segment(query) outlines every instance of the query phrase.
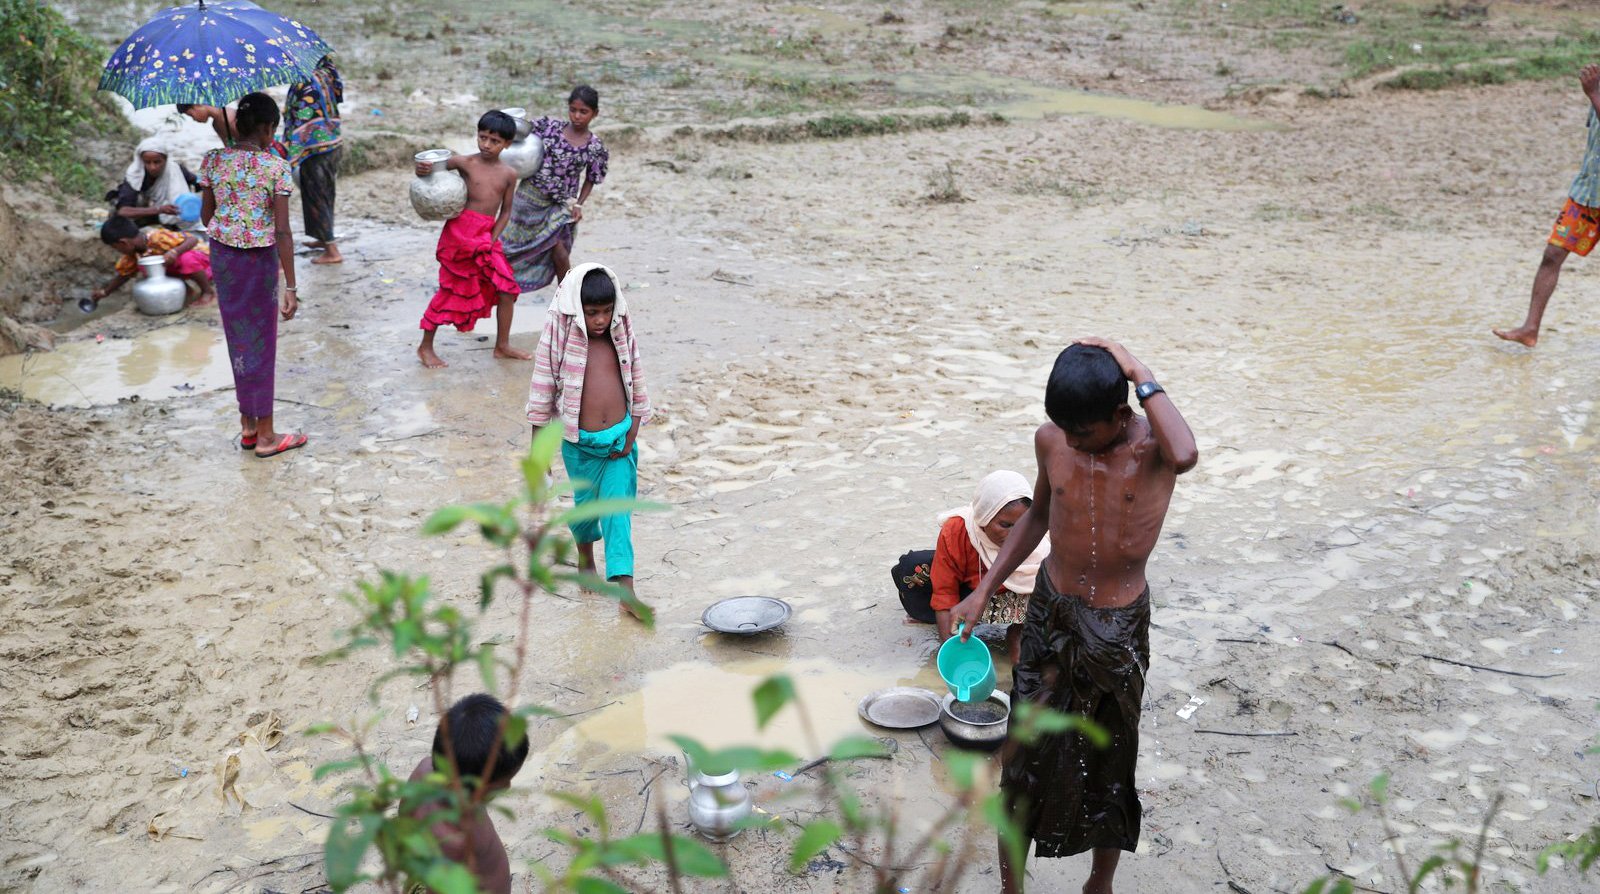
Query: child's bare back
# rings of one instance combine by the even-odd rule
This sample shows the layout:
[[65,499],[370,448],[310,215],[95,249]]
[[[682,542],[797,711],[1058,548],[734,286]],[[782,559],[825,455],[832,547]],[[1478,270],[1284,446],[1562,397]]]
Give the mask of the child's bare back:
[[1062,591],[1077,594],[1096,607],[1115,607],[1132,603],[1146,590],[1145,566],[1158,540],[1176,482],[1177,468],[1163,461],[1152,431],[1146,419],[1136,416],[1127,422],[1123,439],[1101,453],[1088,453],[1070,446],[1067,436],[1051,422],[1041,426],[1034,436],[1040,471],[1050,490],[1048,522],[1051,549],[1046,564],[1051,579]]

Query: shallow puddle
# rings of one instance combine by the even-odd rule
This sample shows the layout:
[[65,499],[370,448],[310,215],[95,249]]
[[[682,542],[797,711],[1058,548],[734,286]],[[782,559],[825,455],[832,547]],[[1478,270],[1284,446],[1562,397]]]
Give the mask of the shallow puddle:
[[[564,740],[569,745],[595,743],[614,751],[676,753],[677,749],[667,736],[683,734],[714,748],[748,744],[784,749],[806,759],[816,747],[825,749],[842,737],[853,735],[883,735],[891,733],[861,721],[856,709],[862,697],[878,689],[893,686],[917,686],[941,693],[944,689],[931,667],[910,676],[897,671],[848,670],[823,660],[786,661],[758,660],[719,665],[686,661],[649,674],[644,687],[575,726],[550,750],[557,751]],[[758,730],[751,694],[762,681],[776,673],[787,673],[792,679],[818,742],[813,746],[793,705],[785,708],[762,730]]]
[[30,399],[57,406],[86,407],[110,404],[135,396],[145,400],[156,400],[223,387],[232,381],[223,334],[219,329],[187,323],[165,326],[134,338],[72,341],[61,345],[54,351],[0,357],[0,387],[15,390]]

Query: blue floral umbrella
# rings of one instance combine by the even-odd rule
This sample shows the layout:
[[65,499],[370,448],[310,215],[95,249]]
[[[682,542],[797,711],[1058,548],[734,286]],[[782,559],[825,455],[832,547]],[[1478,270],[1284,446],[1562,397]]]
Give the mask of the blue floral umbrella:
[[98,87],[124,96],[138,108],[177,103],[223,106],[261,88],[309,79],[318,61],[332,50],[310,27],[263,9],[248,0],[199,0],[197,5],[165,9],[133,33],[110,55]]

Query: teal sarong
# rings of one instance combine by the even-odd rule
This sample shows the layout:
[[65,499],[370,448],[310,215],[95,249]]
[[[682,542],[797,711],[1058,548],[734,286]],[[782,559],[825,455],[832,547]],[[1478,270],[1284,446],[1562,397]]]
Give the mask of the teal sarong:
[[[580,431],[578,443],[563,441],[560,449],[569,480],[580,483],[574,495],[575,503],[580,506],[594,499],[635,499],[637,492],[638,445],[625,456],[614,459],[609,455],[624,448],[633,420],[631,416],[602,432]],[[634,575],[634,556],[631,538],[631,513],[619,513],[569,526],[576,542],[582,544],[604,541],[605,574],[608,580]]]

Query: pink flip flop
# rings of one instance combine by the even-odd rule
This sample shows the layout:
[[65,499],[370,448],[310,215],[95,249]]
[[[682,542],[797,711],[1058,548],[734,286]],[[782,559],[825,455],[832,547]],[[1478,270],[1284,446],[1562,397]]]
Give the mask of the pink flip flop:
[[255,453],[256,458],[269,458],[290,450],[296,449],[304,446],[308,440],[304,434],[296,433],[289,433],[282,436],[274,447],[268,452],[262,453],[258,448]]

